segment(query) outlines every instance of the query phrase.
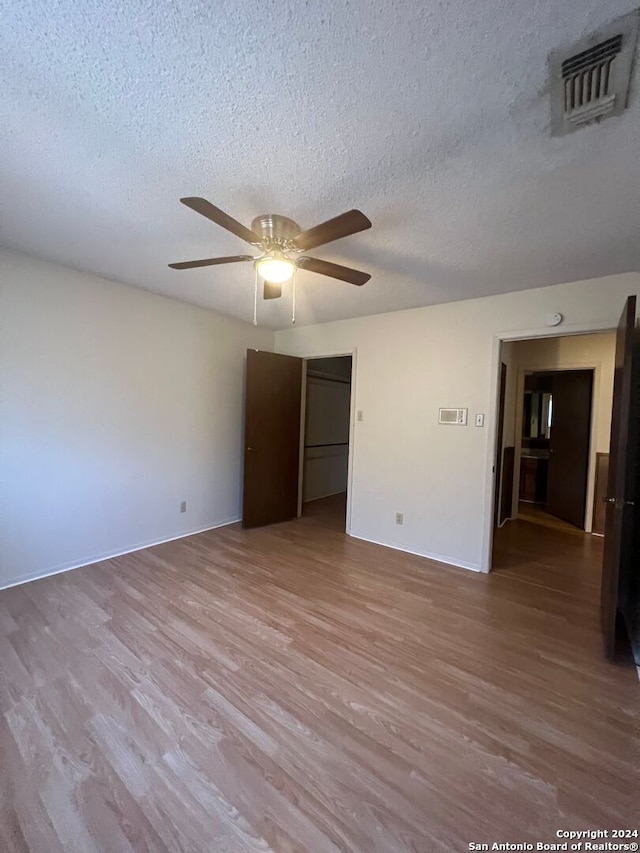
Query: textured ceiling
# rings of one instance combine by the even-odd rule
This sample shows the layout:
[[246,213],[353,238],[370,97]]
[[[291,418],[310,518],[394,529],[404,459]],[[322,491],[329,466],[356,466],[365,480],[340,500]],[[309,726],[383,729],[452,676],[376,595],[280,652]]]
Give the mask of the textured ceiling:
[[[546,56],[550,48],[570,43],[635,6],[636,0],[431,0],[316,0],[213,3],[208,0],[22,0],[4,6],[0,24],[2,80],[0,111],[0,241],[4,246],[251,320],[253,276],[250,264],[177,273],[166,268],[167,262],[248,251],[244,243],[177,203],[181,195],[203,195],[247,225],[257,213],[282,212],[307,227],[357,205],[373,220],[373,229],[309,253],[370,271],[373,279],[361,289],[307,272],[300,273],[298,323],[321,322],[640,269],[640,62],[636,62],[628,112],[563,138],[550,138]],[[289,301],[284,299],[262,304],[261,321],[276,328],[289,324]]]

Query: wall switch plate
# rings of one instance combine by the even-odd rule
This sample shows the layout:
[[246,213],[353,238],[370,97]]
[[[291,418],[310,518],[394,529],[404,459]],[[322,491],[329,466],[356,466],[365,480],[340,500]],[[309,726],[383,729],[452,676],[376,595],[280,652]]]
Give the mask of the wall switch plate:
[[484,414],[478,413],[480,414],[476,414],[475,421],[475,426],[478,427],[483,427],[484,425]]
[[395,518],[395,523],[398,525],[403,525],[403,522],[404,518],[403,513],[396,513]]
[[358,422],[362,422],[363,420],[363,410],[358,410],[357,413],[357,420]]
[[180,504],[180,513],[185,513],[187,508],[187,503],[184,499]]

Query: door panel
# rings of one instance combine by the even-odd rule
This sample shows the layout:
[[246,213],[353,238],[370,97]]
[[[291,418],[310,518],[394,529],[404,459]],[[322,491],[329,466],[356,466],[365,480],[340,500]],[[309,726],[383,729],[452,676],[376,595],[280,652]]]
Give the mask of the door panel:
[[580,528],[584,528],[590,439],[593,371],[588,370],[554,372],[552,376],[552,422],[549,452],[547,502],[546,507],[548,512]]
[[514,473],[515,461],[515,446],[508,446],[504,448],[502,467],[502,481],[500,511],[500,523],[501,525],[508,519],[512,517],[513,509]]
[[496,453],[494,471],[494,499],[493,522],[494,529],[498,526],[498,519],[501,505],[506,502],[506,496],[503,492],[502,485],[503,440],[506,396],[507,370],[507,365],[502,361],[500,372],[500,383],[498,417],[496,443]]
[[635,328],[636,297],[629,297],[619,323],[617,334],[607,496],[606,505],[601,604],[601,611],[606,655],[613,660],[616,653],[616,619],[621,596],[625,592],[633,566],[634,508],[637,468],[637,388],[638,356],[637,332]]
[[255,527],[288,520],[297,515],[298,495],[303,359],[267,352],[247,350],[243,509],[243,527]]

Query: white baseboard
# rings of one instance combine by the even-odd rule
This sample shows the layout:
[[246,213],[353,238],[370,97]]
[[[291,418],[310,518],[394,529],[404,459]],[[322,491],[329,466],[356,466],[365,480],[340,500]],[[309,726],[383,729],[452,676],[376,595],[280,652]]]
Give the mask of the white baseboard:
[[26,583],[70,571],[141,550],[184,538],[239,522],[240,518],[230,520],[217,523],[182,533],[171,537],[152,540],[137,544],[115,552],[107,552],[84,559],[80,562],[75,562],[59,565],[41,572],[35,572],[13,578],[0,584],[0,591]]
[[456,560],[446,556],[425,552],[417,551],[386,543],[348,532],[348,534],[354,538],[399,551],[428,559],[448,565],[476,572],[482,572],[480,565],[467,562]]

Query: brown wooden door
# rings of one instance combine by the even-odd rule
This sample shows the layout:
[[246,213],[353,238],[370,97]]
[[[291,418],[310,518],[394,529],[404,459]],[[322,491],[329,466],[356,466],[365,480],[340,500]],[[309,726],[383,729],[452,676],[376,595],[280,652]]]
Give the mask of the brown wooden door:
[[503,444],[505,409],[506,397],[507,365],[502,361],[500,372],[500,379],[499,402],[497,431],[496,442],[496,453],[494,471],[494,500],[493,523],[495,529],[498,525],[498,519],[501,504],[505,502],[506,497],[502,492],[502,474]]
[[267,352],[247,350],[243,509],[242,527],[255,527],[287,520],[297,516],[303,359]]
[[628,299],[617,329],[613,401],[605,527],[601,604],[601,612],[607,658],[614,659],[616,652],[616,618],[620,601],[620,595],[632,569],[635,489],[638,442],[636,422],[637,372],[637,333],[635,327],[636,299],[634,295]]
[[589,370],[553,372],[552,381],[552,422],[549,449],[548,480],[546,508],[549,513],[580,528],[584,528],[590,438],[593,371]]

